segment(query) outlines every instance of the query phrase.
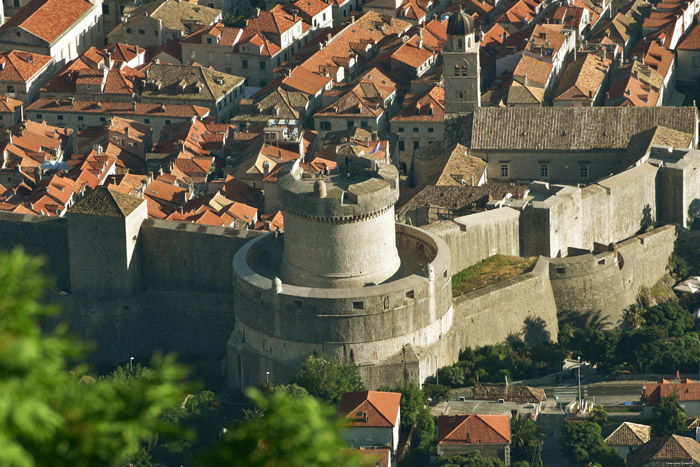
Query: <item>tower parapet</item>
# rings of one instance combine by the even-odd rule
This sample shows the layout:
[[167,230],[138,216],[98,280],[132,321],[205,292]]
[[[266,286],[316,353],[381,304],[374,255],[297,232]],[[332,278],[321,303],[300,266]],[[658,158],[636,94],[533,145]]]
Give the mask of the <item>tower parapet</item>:
[[284,283],[321,288],[354,287],[379,284],[394,276],[400,269],[401,263],[396,246],[394,220],[394,205],[398,199],[398,173],[395,167],[364,158],[348,158],[334,174],[305,173],[298,162],[283,167],[278,178],[278,196],[285,218],[284,253],[280,276]]

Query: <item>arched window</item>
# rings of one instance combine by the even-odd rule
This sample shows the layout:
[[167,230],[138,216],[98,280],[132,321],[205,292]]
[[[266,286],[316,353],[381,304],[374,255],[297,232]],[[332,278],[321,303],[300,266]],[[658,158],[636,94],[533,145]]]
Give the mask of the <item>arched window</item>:
[[460,66],[459,64],[455,64],[454,69],[454,76],[459,76],[460,74]]
[[460,39],[458,39],[457,44],[458,44],[458,48],[461,49],[462,47],[462,40]]
[[467,76],[468,71],[468,67],[467,64],[463,64],[465,65],[462,65],[461,70],[462,70],[461,73],[462,76]]

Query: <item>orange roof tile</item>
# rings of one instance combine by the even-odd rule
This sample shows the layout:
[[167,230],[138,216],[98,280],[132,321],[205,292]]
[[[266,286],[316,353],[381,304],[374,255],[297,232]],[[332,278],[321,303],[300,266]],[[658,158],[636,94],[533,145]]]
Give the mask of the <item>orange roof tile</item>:
[[507,444],[511,442],[510,421],[509,415],[458,415],[454,416],[442,415],[438,418],[438,440],[439,444]]
[[53,60],[52,57],[39,54],[20,51],[19,50],[0,53],[0,80],[5,81],[16,81],[25,83],[34,77],[40,72]]
[[90,9],[95,6],[86,0],[33,0],[22,8],[19,12],[0,27],[0,31],[18,27],[52,44],[58,38]]
[[401,398],[401,393],[373,391],[363,391],[357,392],[344,393],[341,397],[339,411],[350,421],[350,426],[379,427],[394,427],[397,421]]

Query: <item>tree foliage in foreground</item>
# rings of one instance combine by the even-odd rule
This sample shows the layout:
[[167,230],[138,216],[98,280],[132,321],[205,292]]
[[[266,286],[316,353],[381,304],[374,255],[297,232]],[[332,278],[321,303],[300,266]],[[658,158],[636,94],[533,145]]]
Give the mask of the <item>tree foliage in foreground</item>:
[[251,387],[246,394],[263,412],[264,416],[243,421],[225,435],[221,444],[216,451],[202,459],[200,466],[217,465],[255,467],[283,466],[296,467],[314,466],[323,467],[374,465],[374,460],[361,457],[357,454],[345,449],[338,432],[342,426],[333,407],[324,405],[312,397],[294,397],[285,391],[274,391],[266,395]]
[[491,457],[483,457],[479,451],[472,452],[461,454],[457,454],[452,456],[439,459],[435,465],[438,467],[504,467],[505,465],[501,460]]
[[565,422],[563,431],[560,441],[560,448],[562,455],[574,465],[586,465],[590,463],[597,463],[609,467],[623,466],[625,461],[617,455],[614,449],[610,447],[605,443],[601,433],[601,428],[598,424],[590,422]]
[[512,452],[511,457],[513,461],[522,460],[528,460],[532,458],[538,447],[539,442],[544,438],[544,434],[541,428],[529,415],[524,414],[520,414],[511,418],[511,442]]
[[333,405],[337,405],[343,393],[366,390],[359,373],[357,366],[352,363],[341,363],[333,357],[311,355],[300,367],[295,376],[293,383],[307,390],[309,394]]
[[66,362],[78,358],[85,347],[57,331],[47,336],[42,335],[39,321],[57,312],[57,308],[39,303],[48,281],[41,272],[42,260],[27,257],[20,251],[0,255],[0,395],[0,465],[21,467],[38,465],[67,466],[119,465],[137,452],[141,443],[165,428],[159,418],[166,410],[179,404],[186,389],[183,384],[185,371],[169,357],[154,358],[149,376],[127,386],[108,380],[86,383],[75,376],[87,373],[84,367],[69,368]]
[[378,388],[381,391],[394,392],[398,392],[402,394],[400,405],[401,413],[401,427],[411,427],[416,421],[419,411],[422,410],[425,404],[426,397],[423,390],[413,382],[406,383],[398,382],[392,387],[386,386]]

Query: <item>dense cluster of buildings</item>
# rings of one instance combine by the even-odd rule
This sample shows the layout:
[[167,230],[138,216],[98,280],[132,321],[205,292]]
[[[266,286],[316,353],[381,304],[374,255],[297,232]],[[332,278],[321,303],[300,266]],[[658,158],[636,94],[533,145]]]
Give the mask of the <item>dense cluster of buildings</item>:
[[[574,176],[571,159],[546,157],[526,165],[509,157],[494,157],[481,130],[474,130],[475,145],[456,151],[439,143],[450,140],[445,123],[453,115],[465,115],[481,107],[648,107],[690,104],[700,72],[700,27],[695,26],[699,2],[541,1],[341,1],[306,0],[256,7],[241,1],[152,0],[25,0],[4,1],[0,39],[0,118],[3,159],[0,188],[3,210],[61,217],[72,204],[98,185],[112,186],[148,200],[151,217],[224,226],[283,227],[275,194],[276,168],[298,158],[307,170],[332,170],[341,158],[363,155],[398,166],[406,192],[399,204],[431,202],[412,198],[424,188],[443,186],[481,187],[488,181],[526,183],[534,179],[586,183],[601,177],[598,163],[580,159]],[[601,150],[620,151],[632,135],[623,135],[624,141],[600,141]],[[514,114],[513,128],[543,115],[536,110],[531,114]],[[672,122],[653,122],[640,130],[674,128]],[[565,118],[556,129],[564,135],[572,123]],[[461,213],[478,205],[471,200],[454,210]],[[495,144],[527,151],[529,141],[523,145]],[[430,170],[444,174],[425,177],[426,156]],[[672,144],[688,147],[679,134]],[[556,159],[569,167],[564,175]],[[503,195],[487,190],[491,199]]]

